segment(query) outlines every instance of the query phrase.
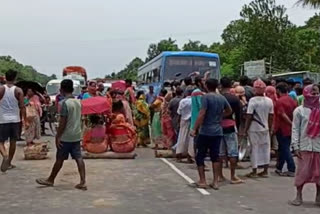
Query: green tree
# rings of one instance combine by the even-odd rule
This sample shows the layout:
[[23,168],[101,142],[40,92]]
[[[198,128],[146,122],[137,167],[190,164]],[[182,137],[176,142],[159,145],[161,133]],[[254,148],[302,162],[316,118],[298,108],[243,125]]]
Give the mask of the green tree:
[[138,68],[142,66],[145,63],[139,58],[137,57],[131,61],[126,67],[116,74],[113,72],[111,75],[112,78],[115,79],[131,79],[135,81],[137,78]]
[[177,44],[176,45],[176,40],[174,40],[171,38],[167,39],[169,40],[161,40],[159,43],[155,44],[150,44],[149,49],[148,47],[146,62],[150,61],[151,60],[160,54],[164,51],[179,51],[179,48]]
[[248,23],[245,20],[241,19],[239,20],[231,21],[231,22],[224,30],[222,36],[221,36],[225,44],[224,46],[229,50],[231,50],[234,48],[236,48],[245,44],[246,40],[245,35],[246,37],[246,32]]
[[241,12],[241,16],[247,23],[246,28],[244,32],[245,36],[245,48],[246,60],[257,60],[265,58],[269,59],[272,55],[273,56],[275,64],[280,67],[284,66],[282,63],[281,57],[285,54],[285,45],[282,40],[284,35],[286,31],[293,27],[286,13],[286,9],[284,6],[276,4],[275,0],[254,0],[249,4],[244,6]]
[[301,59],[303,59],[304,64],[304,68],[308,68],[308,70],[313,71],[319,71],[320,61],[319,62],[319,57],[320,43],[319,45],[320,32],[317,30],[309,28],[310,29],[303,29],[297,32],[296,37],[297,35],[297,45],[299,48],[299,52]]
[[55,74],[49,77],[49,76],[39,73],[31,66],[27,65],[22,65],[22,64],[18,62],[10,56],[0,56],[0,75],[4,75],[9,69],[13,69],[18,71],[18,74],[17,81],[25,80],[30,81],[35,81],[40,83],[44,85],[50,80],[56,78]]
[[320,0],[299,0],[298,3],[298,4],[302,4],[304,6],[309,6],[313,8],[320,8]]
[[189,40],[189,42],[185,44],[184,45],[182,49],[184,51],[208,51],[208,46],[204,44],[203,44],[199,41],[195,41]]
[[307,21],[306,22],[306,26],[305,24],[304,28],[311,28],[319,30],[320,26],[320,14],[317,14],[316,12],[316,14]]

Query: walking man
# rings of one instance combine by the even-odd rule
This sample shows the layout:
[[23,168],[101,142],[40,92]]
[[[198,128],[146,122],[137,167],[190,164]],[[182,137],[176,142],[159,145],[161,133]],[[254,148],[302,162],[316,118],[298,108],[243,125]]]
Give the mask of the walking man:
[[[248,134],[248,136],[252,146],[251,157],[252,172],[247,175],[247,177],[252,178],[256,178],[259,176],[264,177],[268,177],[268,169],[270,161],[270,135],[269,131],[271,131],[274,110],[273,109],[273,103],[271,99],[264,96],[266,85],[262,80],[259,79],[254,82],[255,97],[251,98],[248,105],[246,125],[244,135]],[[257,168],[262,165],[264,168],[263,172],[257,174]]]
[[[279,159],[278,165],[275,167],[277,168],[275,172],[281,176],[285,176],[294,177],[295,173],[295,164],[291,152],[290,148],[291,142],[291,131],[292,127],[293,113],[297,106],[297,102],[292,99],[288,94],[288,85],[285,83],[279,83],[276,88],[279,98],[276,103],[275,108],[275,115],[276,121],[275,125],[274,130],[276,134],[278,143]],[[283,167],[286,162],[287,164],[288,172],[282,172]]]
[[80,142],[81,138],[81,105],[79,100],[73,98],[72,94],[73,92],[73,81],[66,79],[61,82],[61,92],[65,98],[62,102],[59,125],[56,138],[57,153],[56,154],[56,160],[49,178],[45,179],[37,179],[36,182],[41,185],[48,186],[53,186],[56,177],[63,165],[64,161],[68,159],[69,155],[76,161],[78,168],[80,176],[80,183],[74,187],[82,190],[86,190],[85,165],[83,159],[82,159]]
[[210,185],[213,189],[218,190],[218,185],[219,171],[220,165],[219,158],[220,142],[223,135],[223,131],[221,125],[222,118],[231,114],[232,110],[228,102],[225,97],[216,93],[217,88],[219,83],[217,79],[209,79],[206,81],[206,85],[208,92],[207,94],[202,96],[202,100],[201,109],[193,130],[190,132],[193,137],[199,132],[197,143],[197,147],[196,162],[198,167],[198,171],[200,179],[199,182],[194,184],[195,187],[200,188],[207,188],[207,184],[205,176],[205,169],[204,160],[209,150],[213,168],[214,179],[212,184]]
[[220,169],[220,177],[221,181],[226,180],[223,174],[222,165],[224,159],[229,158],[230,164],[231,184],[239,184],[244,182],[235,175],[235,170],[237,165],[238,157],[238,137],[236,131],[240,126],[241,115],[240,117],[241,110],[241,106],[240,101],[238,97],[230,93],[230,88],[231,90],[232,83],[230,79],[226,77],[221,79],[221,94],[226,98],[232,109],[232,114],[226,117],[222,120],[223,134],[220,149],[221,164]]
[[[14,85],[17,75],[17,71],[13,70],[6,71],[6,84],[0,87],[0,151],[3,158],[1,166],[1,171],[3,172],[16,167],[12,163],[13,158],[16,150],[16,142],[20,135],[21,125],[21,115],[25,122],[26,120],[26,111],[24,105],[24,97],[22,89],[15,86]],[[9,154],[7,152],[4,143],[8,140],[10,141]],[[26,123],[25,126],[29,126]]]

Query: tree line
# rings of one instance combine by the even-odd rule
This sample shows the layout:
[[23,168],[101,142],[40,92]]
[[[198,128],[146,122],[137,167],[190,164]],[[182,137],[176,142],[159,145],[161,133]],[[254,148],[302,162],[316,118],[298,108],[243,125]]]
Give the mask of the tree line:
[[29,65],[24,65],[18,62],[13,58],[10,56],[0,56],[0,76],[4,76],[6,72],[10,69],[13,69],[19,71],[17,79],[17,81],[25,80],[28,81],[34,81],[39,83],[45,86],[46,83],[52,79],[57,79],[56,75],[46,76],[48,75],[42,74],[37,72],[36,69]]
[[[203,51],[217,53],[220,55],[222,75],[234,78],[239,77],[243,63],[247,61],[264,59],[271,63],[273,71],[277,72],[292,71],[305,71],[320,72],[320,14],[316,14],[308,19],[303,26],[297,26],[291,22],[286,12],[287,9],[282,5],[278,5],[275,0],[253,0],[252,2],[243,6],[240,15],[240,19],[231,21],[228,26],[224,29],[221,36],[222,42],[215,42],[209,45],[204,44],[200,41],[196,41],[190,40],[180,48],[176,40],[172,38],[165,39],[155,44],[150,44],[147,52],[147,56],[144,60],[138,57],[134,58],[126,67],[117,73],[113,73],[106,78],[123,79],[129,78],[136,81],[138,68],[164,51]],[[320,7],[320,1],[316,0],[307,1],[299,1],[304,5],[310,5],[314,7]]]

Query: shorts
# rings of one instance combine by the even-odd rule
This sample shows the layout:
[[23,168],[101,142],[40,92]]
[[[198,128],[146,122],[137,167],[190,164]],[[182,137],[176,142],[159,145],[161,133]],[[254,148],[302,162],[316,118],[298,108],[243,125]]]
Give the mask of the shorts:
[[69,158],[69,154],[71,155],[72,159],[80,159],[82,158],[81,149],[80,141],[76,142],[60,142],[62,143],[62,147],[61,149],[57,149],[56,158],[58,160],[66,160]]
[[224,134],[224,135],[222,138],[220,146],[220,157],[224,157],[226,156],[230,158],[237,158],[238,156],[238,138],[236,132],[231,132],[233,133]]
[[19,139],[20,135],[21,128],[21,124],[20,122],[18,123],[14,123],[0,124],[0,142],[4,143],[6,141],[9,139],[11,140],[9,141],[15,141]]
[[221,138],[223,137],[219,136],[209,136],[200,134],[198,137],[197,142],[197,147],[196,160],[197,166],[204,166],[204,161],[206,157],[208,150],[209,150],[210,157],[212,162],[219,162],[219,155]]

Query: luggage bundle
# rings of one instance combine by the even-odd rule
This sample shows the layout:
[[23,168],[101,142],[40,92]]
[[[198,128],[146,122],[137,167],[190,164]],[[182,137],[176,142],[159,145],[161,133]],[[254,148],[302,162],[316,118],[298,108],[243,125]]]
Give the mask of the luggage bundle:
[[28,146],[24,148],[24,152],[25,160],[42,160],[47,158],[48,151],[47,143],[38,143],[31,146]]

